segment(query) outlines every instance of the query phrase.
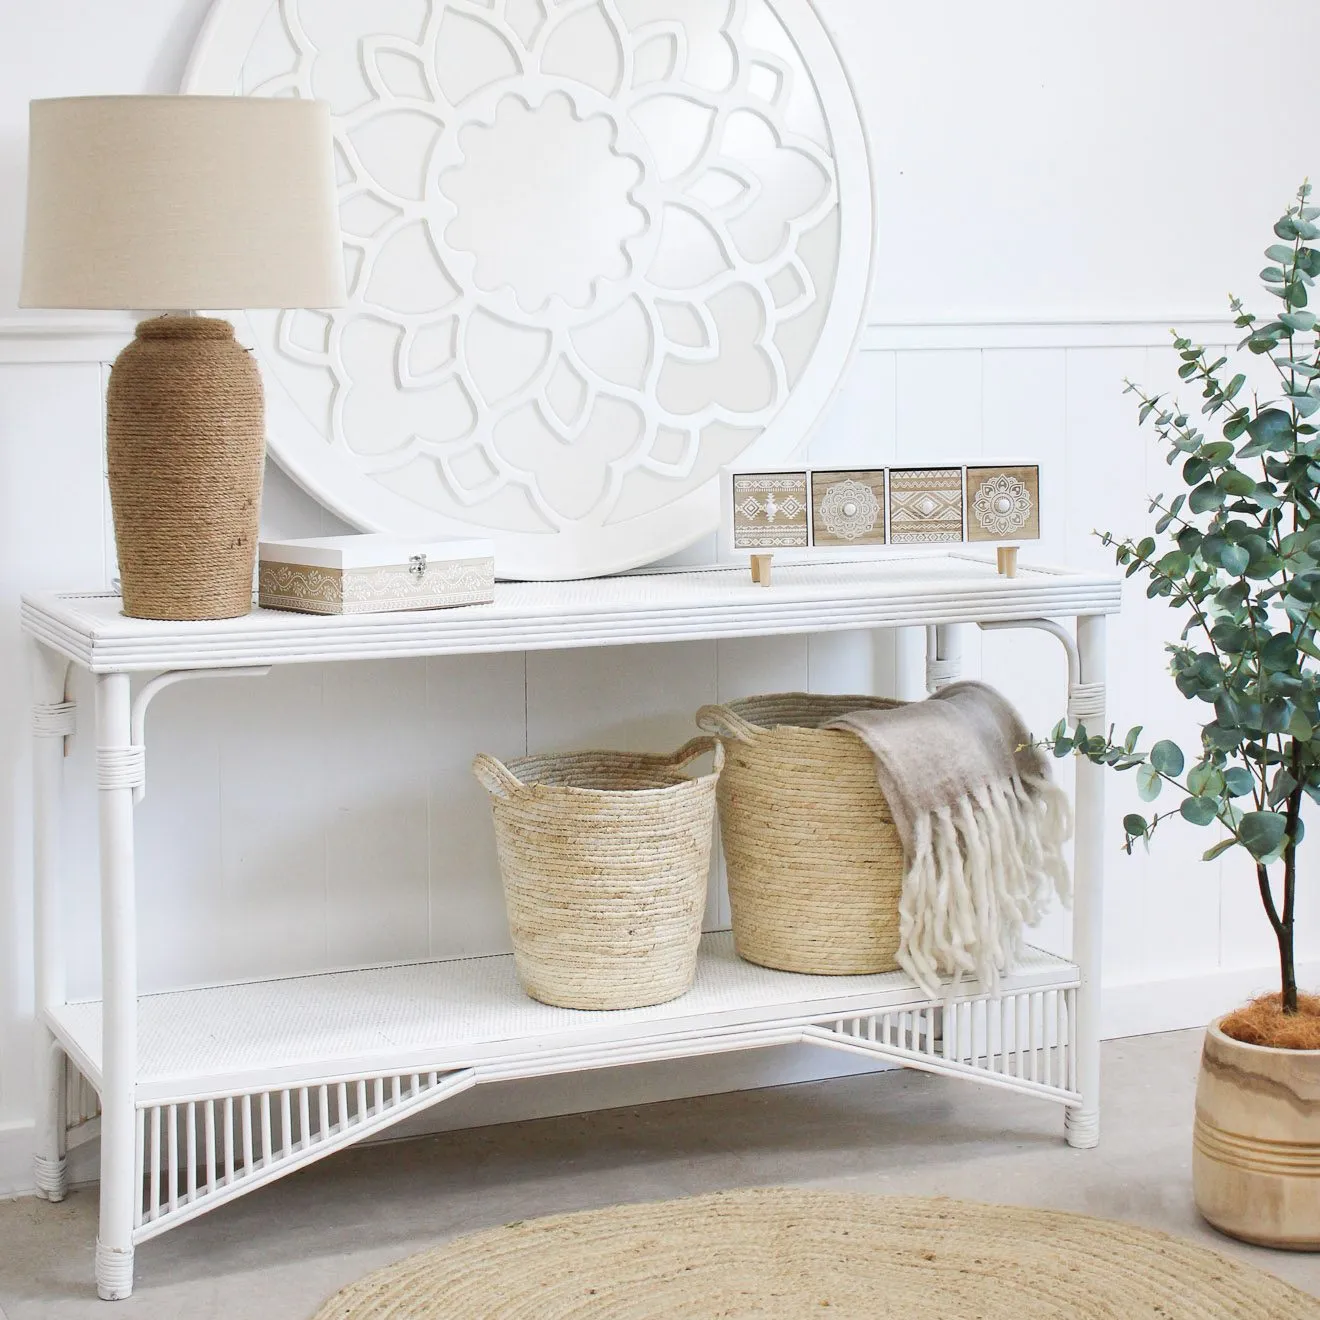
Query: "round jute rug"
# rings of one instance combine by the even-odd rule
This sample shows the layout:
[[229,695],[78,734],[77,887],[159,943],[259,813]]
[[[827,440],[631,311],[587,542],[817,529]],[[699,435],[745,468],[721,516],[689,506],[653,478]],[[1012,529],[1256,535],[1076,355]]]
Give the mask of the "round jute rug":
[[558,1320],[563,1317],[608,1317],[612,1320],[671,1320],[682,1317],[751,1317],[794,1320],[821,1315],[879,1320],[997,1320],[1317,1320],[1320,1302],[1266,1274],[1165,1235],[1110,1221],[1069,1214],[953,1201],[766,1189],[607,1209],[520,1222],[465,1237],[377,1272],[343,1290],[320,1310],[314,1320]]

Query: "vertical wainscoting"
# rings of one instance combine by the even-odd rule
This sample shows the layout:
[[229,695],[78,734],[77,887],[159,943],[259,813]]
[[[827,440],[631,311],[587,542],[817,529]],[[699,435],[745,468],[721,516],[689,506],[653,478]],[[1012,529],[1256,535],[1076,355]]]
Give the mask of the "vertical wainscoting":
[[[152,773],[140,820],[141,982],[145,990],[378,961],[500,952],[508,946],[486,803],[467,770],[472,755],[589,747],[674,748],[692,734],[691,715],[702,703],[777,689],[920,692],[922,638],[912,634],[857,634],[292,669],[247,682],[190,685],[166,694],[152,707],[149,741]],[[1137,431],[1124,377],[1169,389],[1176,367],[1161,324],[875,328],[809,451],[812,464],[848,466],[1017,458],[1042,466],[1042,540],[1025,557],[1093,568],[1113,563],[1091,529],[1142,530],[1148,494],[1173,484],[1150,434]],[[5,620],[0,622],[0,665],[10,692],[21,693],[25,663],[13,615],[21,588],[97,586],[108,580],[110,533],[102,480],[100,360],[38,362],[0,359],[0,449]],[[1110,796],[1112,855],[1106,903],[1106,980],[1116,987],[1188,985],[1269,964],[1269,936],[1241,866],[1199,863],[1210,834],[1171,827],[1150,855],[1122,856],[1119,819],[1135,802],[1133,785],[1115,777]],[[30,1111],[26,1067],[31,997],[26,701],[5,706],[3,854],[15,879],[0,910],[0,1125],[21,1128]],[[1112,632],[1111,719],[1186,739],[1194,716],[1161,671],[1173,616],[1134,584]],[[449,1116],[453,1123],[808,1075],[830,1063],[805,1055],[618,1078],[599,1098],[555,1085]],[[1042,733],[1064,708],[1063,656],[1048,636],[968,633],[963,640],[967,673],[1001,685]],[[88,790],[70,822],[66,860],[72,994],[97,994],[99,971],[94,819]],[[312,535],[342,527],[272,466],[263,511],[268,535]],[[90,791],[91,742],[85,717],[67,767],[72,781]],[[1189,1025],[1208,1013],[1190,989],[1152,1025]],[[1066,953],[1069,921],[1061,910],[1047,918],[1038,940]],[[706,924],[727,925],[727,901],[716,869]],[[1320,953],[1304,913],[1305,958]]]

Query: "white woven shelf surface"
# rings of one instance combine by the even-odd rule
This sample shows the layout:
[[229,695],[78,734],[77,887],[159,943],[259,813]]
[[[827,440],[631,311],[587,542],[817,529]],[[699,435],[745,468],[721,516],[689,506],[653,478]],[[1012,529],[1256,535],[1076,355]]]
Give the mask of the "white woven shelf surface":
[[[782,1024],[929,1003],[903,972],[853,977],[824,977],[769,971],[738,959],[728,932],[704,936],[696,983],[688,994],[665,1005],[613,1012],[557,1009],[532,1001],[518,987],[511,955],[427,962],[240,983],[140,997],[138,1017],[141,1098],[169,1098],[375,1072],[445,1069],[604,1044],[621,1046],[690,1034],[695,1040],[723,1027]],[[51,1025],[79,1063],[99,1076],[101,1053],[101,1004],[88,1001],[61,1006],[50,1015]],[[1077,985],[1075,965],[1030,948],[1004,989],[1043,989]],[[979,994],[976,982],[964,982],[958,997]]]
[[645,573],[570,582],[498,584],[494,603],[455,609],[344,617],[327,617],[257,609],[239,620],[175,623],[124,618],[119,597],[109,593],[49,593],[24,596],[21,619],[26,632],[94,672],[251,665],[561,648],[927,624],[998,621],[1117,613],[1122,585],[1117,577],[1024,565],[1013,580],[1000,576],[991,561],[967,553],[912,552],[865,561],[777,563],[772,587],[753,586],[747,567]]

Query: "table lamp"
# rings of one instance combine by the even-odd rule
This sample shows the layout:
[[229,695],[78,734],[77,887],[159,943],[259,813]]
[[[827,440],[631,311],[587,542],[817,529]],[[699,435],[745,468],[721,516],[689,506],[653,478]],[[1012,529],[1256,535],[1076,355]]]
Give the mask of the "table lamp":
[[27,219],[20,306],[168,312],[142,322],[114,365],[107,390],[107,458],[124,613],[132,617],[179,620],[229,619],[250,611],[265,449],[264,402],[259,369],[226,320],[193,315],[196,310],[326,308],[344,304],[344,278],[328,105],[304,99],[191,96],[97,96],[31,102]]

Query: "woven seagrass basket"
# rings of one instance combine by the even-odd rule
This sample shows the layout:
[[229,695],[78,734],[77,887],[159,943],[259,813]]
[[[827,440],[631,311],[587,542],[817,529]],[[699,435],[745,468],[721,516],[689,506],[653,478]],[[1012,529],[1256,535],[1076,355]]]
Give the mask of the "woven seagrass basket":
[[904,867],[902,844],[887,803],[878,786],[874,757],[854,734],[822,727],[849,711],[892,707],[901,703],[874,697],[790,693],[755,697],[720,706],[705,706],[697,715],[698,726],[723,737],[727,761],[717,792],[736,951],[746,960],[778,970],[836,975],[894,971],[899,940],[899,899]]
[[[671,756],[600,752],[523,758],[506,765],[486,754],[475,758],[473,772],[490,794],[507,912],[519,980],[530,997],[554,1006],[582,1009],[623,1009],[662,1003],[684,994],[693,983],[706,899],[715,812],[715,791],[725,756],[718,740],[706,737],[694,739]],[[681,768],[701,755],[714,752],[714,770],[696,778],[683,773]]]

